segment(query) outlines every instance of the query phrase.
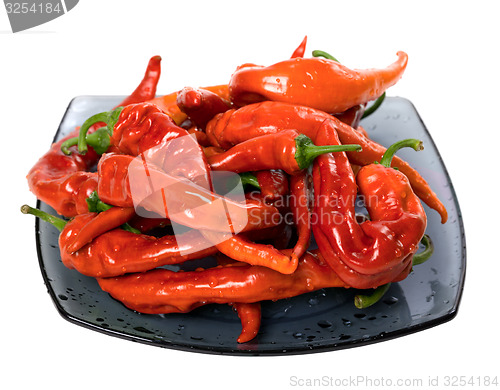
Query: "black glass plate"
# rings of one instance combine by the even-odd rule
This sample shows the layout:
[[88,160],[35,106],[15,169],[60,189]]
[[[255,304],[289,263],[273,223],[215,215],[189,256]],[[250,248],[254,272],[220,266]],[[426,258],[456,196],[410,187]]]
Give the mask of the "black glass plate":
[[[210,305],[199,308],[188,314],[148,315],[131,311],[102,291],[95,280],[68,269],[61,262],[58,245],[58,231],[46,223],[36,222],[36,237],[39,262],[44,280],[57,309],[64,318],[79,325],[114,336],[166,348],[209,353],[240,355],[283,355],[326,351],[357,346],[405,335],[437,325],[452,319],[456,315],[464,283],[466,259],[464,231],[458,202],[451,182],[439,153],[412,103],[402,98],[387,98],[378,111],[363,121],[363,125],[374,140],[386,146],[403,138],[418,138],[424,141],[425,151],[417,153],[411,150],[402,150],[399,154],[421,173],[441,199],[450,214],[448,222],[442,225],[436,212],[426,207],[428,218],[427,232],[435,242],[435,253],[429,261],[417,267],[404,281],[392,284],[384,299],[368,309],[360,310],[352,304],[356,290],[324,289],[291,299],[262,303],[262,325],[258,336],[251,342],[239,345],[236,341],[242,327],[236,314],[226,305]],[[72,100],[55,136],[55,141],[67,134],[92,114],[110,109],[121,101],[121,97],[82,96]],[[39,207],[54,214],[49,206],[39,202]]]

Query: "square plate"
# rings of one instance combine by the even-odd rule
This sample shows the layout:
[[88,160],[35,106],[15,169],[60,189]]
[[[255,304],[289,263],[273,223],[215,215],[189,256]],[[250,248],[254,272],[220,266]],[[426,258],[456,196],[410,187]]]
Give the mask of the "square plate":
[[[249,343],[239,344],[235,341],[241,330],[241,324],[235,312],[227,305],[206,305],[186,314],[148,315],[130,310],[101,290],[94,278],[87,277],[65,267],[60,258],[58,243],[59,232],[49,224],[36,221],[36,239],[39,262],[44,281],[59,313],[70,322],[110,335],[161,347],[198,352],[235,355],[277,355],[319,352],[358,346],[405,335],[437,325],[452,319],[457,312],[465,278],[466,255],[464,230],[458,202],[451,181],[437,149],[412,103],[404,98],[393,97],[387,99],[375,113],[361,122],[371,138],[385,146],[405,138],[417,138],[423,141],[426,149],[420,153],[403,149],[398,154],[420,172],[440,198],[449,213],[448,223],[442,225],[438,214],[424,205],[428,218],[427,232],[435,244],[435,252],[427,262],[417,267],[404,281],[392,284],[384,299],[371,307],[361,310],[354,306],[353,301],[356,290],[324,289],[293,298],[262,303],[262,324],[258,336]],[[71,101],[54,139],[58,140],[72,131],[91,115],[111,109],[123,99],[119,96],[80,96]],[[38,207],[55,215],[54,209],[39,201]],[[195,269],[199,261],[186,265]]]

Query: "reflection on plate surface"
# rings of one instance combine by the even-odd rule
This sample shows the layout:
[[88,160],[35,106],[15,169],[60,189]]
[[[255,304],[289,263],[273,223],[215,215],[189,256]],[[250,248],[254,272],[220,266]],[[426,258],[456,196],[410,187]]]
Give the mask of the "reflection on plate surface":
[[[241,355],[278,355],[317,352],[352,347],[408,334],[448,321],[456,315],[465,279],[465,236],[458,203],[450,180],[435,145],[412,104],[406,98],[387,98],[379,110],[361,122],[372,139],[386,146],[405,138],[419,138],[424,142],[425,150],[419,153],[402,149],[398,154],[420,172],[443,202],[449,213],[448,223],[442,225],[438,214],[424,205],[428,218],[427,232],[435,244],[435,251],[430,260],[419,266],[404,281],[392,284],[384,299],[372,307],[362,310],[356,309],[352,301],[357,290],[331,289],[321,290],[290,299],[262,303],[262,327],[257,337],[249,343],[239,344],[235,341],[241,330],[241,324],[235,312],[228,305],[210,305],[199,308],[188,314],[148,315],[131,311],[102,291],[95,280],[68,269],[61,263],[58,245],[58,230],[45,223],[36,221],[37,248],[41,271],[50,294],[61,315],[69,321],[107,334],[162,347],[199,352]],[[118,96],[83,96],[72,99],[54,140],[59,139],[81,125],[86,118],[96,113],[110,109],[123,99]],[[55,211],[39,201],[39,207],[51,213]],[[186,264],[193,267],[197,264]]]

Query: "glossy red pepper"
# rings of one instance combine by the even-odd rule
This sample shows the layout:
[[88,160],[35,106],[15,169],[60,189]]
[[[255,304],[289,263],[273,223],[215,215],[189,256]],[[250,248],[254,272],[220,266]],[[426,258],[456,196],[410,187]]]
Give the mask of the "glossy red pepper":
[[204,129],[209,120],[213,118],[216,114],[223,113],[232,107],[229,101],[222,98],[218,95],[206,89],[185,87],[177,95],[176,102],[181,111],[185,113],[192,122],[202,129]]
[[305,36],[303,40],[297,48],[296,48],[291,57],[292,59],[295,58],[300,58],[304,57],[306,47],[307,43],[307,36]]
[[257,335],[260,328],[261,322],[261,305],[258,301],[257,303],[234,303],[230,304],[236,311],[241,321],[242,325],[242,330],[237,340],[238,343],[245,343],[254,339]]
[[[159,108],[166,114],[172,118],[175,123],[179,125],[187,119],[187,115],[183,112],[182,112],[177,103],[177,97],[180,92],[175,92],[170,94],[154,98],[148,101],[149,102],[155,105]],[[206,90],[215,94],[225,101],[229,101],[229,95],[228,84],[220,85],[213,86],[203,87],[203,90]]]
[[[379,160],[385,152],[386,148],[372,140],[363,136],[363,134],[328,114],[324,112],[310,108],[291,104],[275,102],[264,102],[243,107],[237,110],[230,110],[223,114],[218,115],[208,123],[206,132],[212,145],[226,149],[253,138],[268,134],[272,134],[286,130],[293,129],[309,137],[314,143],[319,128],[325,120],[329,120],[333,130],[337,132],[342,144],[359,144],[363,150],[356,152],[346,152],[352,163],[364,166]],[[447,210],[422,176],[406,162],[395,155],[392,164],[408,177],[414,191],[427,205],[435,210],[440,214],[442,224],[447,221]]]
[[283,199],[289,192],[289,184],[288,175],[281,170],[273,169],[269,170],[264,170],[253,172],[258,182],[262,196],[268,201],[273,202],[279,199]]
[[202,231],[202,233],[208,241],[213,243],[221,253],[235,260],[253,265],[266,267],[284,274],[292,274],[297,268],[298,262],[298,258],[292,258],[284,254],[273,246],[269,245],[255,243],[249,240],[243,235],[232,235],[228,237],[222,236],[220,232],[206,231]]
[[396,62],[384,69],[351,70],[336,61],[323,58],[294,58],[266,67],[246,64],[238,68],[233,74],[229,83],[229,88],[231,99],[235,104],[240,106],[266,100],[286,102],[315,108],[330,113],[340,113],[352,107],[375,99],[382,95],[386,89],[395,84],[401,77],[406,67],[408,58],[406,53],[400,51]]
[[[66,267],[76,270],[82,274],[94,277],[110,277],[133,273],[142,272],[166,265],[177,264],[190,260],[207,257],[216,253],[216,248],[208,245],[206,240],[196,230],[190,230],[183,234],[182,246],[178,245],[178,241],[174,235],[167,235],[159,238],[142,234],[137,234],[121,229],[113,229],[99,235],[106,227],[111,228],[112,221],[106,221],[110,224],[95,223],[96,219],[103,214],[91,213],[79,214],[68,222],[24,205],[21,210],[26,214],[32,214],[52,224],[60,230],[59,245],[62,261]],[[93,237],[92,240],[73,253],[71,247],[76,243],[83,240],[78,236],[86,229],[91,231],[84,233],[86,242],[88,237]],[[94,231],[90,229],[96,227],[101,231]],[[206,249],[199,250],[203,245]]]
[[306,171],[305,171],[298,175],[291,176],[290,183],[291,193],[290,202],[290,206],[297,232],[298,239],[293,249],[292,258],[300,258],[307,250],[309,248],[311,237],[310,198],[312,197],[311,184],[311,175]]
[[[373,288],[392,281],[411,265],[411,257],[416,251],[425,231],[427,219],[421,203],[413,192],[406,176],[402,173],[386,166],[386,157],[381,164],[371,164],[362,168],[357,176],[357,186],[347,157],[341,153],[323,156],[315,162],[314,172],[315,214],[314,233],[320,249],[325,259],[345,282],[355,288]],[[359,224],[356,220],[354,207],[358,189],[370,216],[370,220]],[[324,126],[316,139],[319,144],[331,144],[338,141],[337,135]],[[413,139],[416,151],[422,144]],[[392,146],[389,150],[391,159],[394,152]],[[330,256],[332,249],[336,256]]]
[[174,272],[164,269],[157,269],[143,273],[111,278],[99,278],[98,281],[101,288],[129,308],[144,313],[155,314],[175,312],[188,312],[199,306],[212,303],[224,304],[237,302],[247,303],[288,298],[323,288],[334,287],[348,287],[324,261],[318,252],[308,252],[300,259],[298,267],[294,273],[285,275],[265,267],[238,264],[222,266],[198,271],[180,272]]
[[310,138],[293,130],[285,130],[276,133],[263,135],[258,137],[247,140],[234,146],[226,152],[215,155],[208,158],[208,162],[212,170],[220,170],[225,171],[240,172],[270,169],[281,169],[290,175],[297,174],[301,171],[309,167],[313,160],[318,156],[325,153],[348,151],[356,151],[362,148],[358,145],[332,145],[318,146],[313,144]]

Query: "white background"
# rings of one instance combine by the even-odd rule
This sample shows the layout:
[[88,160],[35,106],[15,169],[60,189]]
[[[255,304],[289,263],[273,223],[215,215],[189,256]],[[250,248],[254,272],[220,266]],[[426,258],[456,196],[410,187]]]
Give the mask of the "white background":
[[[1,368],[0,387],[5,389],[22,388],[29,384],[57,389],[139,388],[144,389],[191,388],[290,389],[290,375],[313,378],[325,375],[340,378],[365,374],[373,378],[423,378],[450,375],[500,375],[497,362],[486,353],[498,350],[499,301],[497,283],[499,277],[498,228],[493,222],[498,214],[498,160],[500,141],[498,122],[499,63],[497,58],[499,31],[495,1],[458,2],[346,1],[138,1],[134,2],[83,0],[67,15],[23,33],[12,34],[3,6],[0,10],[0,102],[2,198],[1,247],[1,349],[4,362]],[[158,94],[165,94],[184,87],[225,83],[237,65],[246,62],[269,64],[287,58],[307,33],[309,38],[308,51],[320,49],[330,52],[351,68],[382,67],[394,61],[396,51],[405,50],[411,58],[403,79],[389,91],[389,95],[406,97],[414,103],[435,140],[448,169],[458,195],[466,229],[468,263],[465,289],[457,318],[446,324],[398,339],[354,349],[301,356],[256,358],[226,357],[173,351],[134,343],[81,328],[62,319],[54,307],[42,281],[35,251],[33,218],[19,214],[19,205],[36,201],[28,189],[24,175],[47,149],[70,99],[78,95],[126,95],[136,87],[151,56],[159,53],[163,59]]]

